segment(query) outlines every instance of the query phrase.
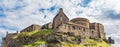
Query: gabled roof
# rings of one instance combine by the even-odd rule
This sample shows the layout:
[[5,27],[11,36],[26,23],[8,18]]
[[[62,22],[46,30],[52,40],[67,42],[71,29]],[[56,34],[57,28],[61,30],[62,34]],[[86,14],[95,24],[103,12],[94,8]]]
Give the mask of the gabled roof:
[[58,14],[62,14],[68,19],[69,19],[64,13],[62,8],[60,8],[58,13],[54,18],[54,19],[58,16],[60,15]]

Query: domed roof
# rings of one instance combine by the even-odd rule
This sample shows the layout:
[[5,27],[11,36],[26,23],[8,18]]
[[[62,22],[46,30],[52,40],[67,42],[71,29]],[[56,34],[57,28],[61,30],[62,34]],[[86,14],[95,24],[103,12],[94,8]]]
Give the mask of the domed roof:
[[70,20],[74,22],[75,21],[84,21],[89,22],[89,20],[85,18],[73,18],[75,19]]

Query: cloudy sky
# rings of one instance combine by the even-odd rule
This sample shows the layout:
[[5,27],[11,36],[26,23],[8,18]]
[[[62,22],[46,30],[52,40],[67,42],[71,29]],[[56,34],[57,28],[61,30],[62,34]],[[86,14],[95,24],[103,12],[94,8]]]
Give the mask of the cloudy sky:
[[120,42],[120,4],[120,0],[0,0],[0,42],[1,44],[1,39],[4,35],[5,37],[6,31],[7,31],[11,33],[13,33],[17,31],[17,30],[19,31],[32,24],[44,25],[42,24],[44,24],[52,21],[54,16],[58,13],[59,9],[59,8],[63,8],[64,13],[68,16],[69,20],[70,19],[78,17],[82,17],[87,18],[91,21],[89,22],[95,22],[102,23],[104,25],[105,29],[105,30],[107,37],[111,36],[114,40],[115,38],[115,42],[119,44]]

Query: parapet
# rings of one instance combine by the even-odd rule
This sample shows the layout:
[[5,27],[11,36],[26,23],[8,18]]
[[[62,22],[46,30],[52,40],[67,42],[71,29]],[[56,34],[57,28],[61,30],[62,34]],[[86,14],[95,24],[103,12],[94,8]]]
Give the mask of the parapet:
[[73,21],[73,23],[85,26],[87,28],[89,28],[89,20],[85,18],[75,18],[71,20],[72,23]]
[[70,21],[84,21],[89,22],[89,20],[85,18],[75,18]]

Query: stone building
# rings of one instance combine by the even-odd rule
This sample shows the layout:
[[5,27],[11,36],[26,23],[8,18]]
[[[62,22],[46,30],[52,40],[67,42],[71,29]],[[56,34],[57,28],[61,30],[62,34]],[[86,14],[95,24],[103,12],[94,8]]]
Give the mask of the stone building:
[[70,32],[74,34],[75,35],[80,36],[84,38],[99,38],[106,39],[104,31],[104,26],[102,24],[98,23],[90,23],[88,19],[84,18],[75,18],[71,20],[69,20],[69,19],[64,13],[62,8],[61,8],[58,14],[54,17],[53,24],[53,29],[57,32],[66,32],[66,33]]
[[48,23],[43,25],[41,29],[52,29],[53,27],[52,28],[52,23],[50,22]]
[[68,22],[69,20],[69,19],[64,13],[62,8],[60,8],[60,10],[58,14],[56,14],[58,15],[54,17],[53,22],[53,27],[54,29],[58,28],[59,25],[64,22]]
[[34,24],[33,24],[28,27],[20,31],[21,33],[24,32],[28,32],[38,30],[40,30],[42,26]]
[[[106,39],[106,35],[104,31],[104,26],[100,23],[90,23],[90,21],[88,19],[84,18],[76,18],[69,20],[69,19],[64,13],[62,8],[61,7],[57,15],[54,17],[53,22],[48,23],[41,26],[39,25],[33,24],[30,26],[29,26],[26,28],[20,31],[20,33],[27,32],[29,32],[42,29],[54,29],[54,32],[59,33],[59,32],[64,33],[72,33],[72,35],[79,36],[81,36],[81,38],[89,38],[92,39],[101,38],[110,44],[113,44],[114,42],[114,40],[110,38],[107,40]],[[2,47],[14,47],[14,43],[12,43],[13,41],[11,38],[16,35],[18,34],[18,32],[16,33],[8,33],[8,31],[6,37],[2,38]],[[44,46],[46,45],[41,45],[38,47]],[[80,39],[82,40],[84,39]]]
[[2,47],[14,47],[14,43],[12,37],[18,34],[18,30],[16,33],[8,33],[7,31],[6,36],[7,37],[3,37],[2,40]]

